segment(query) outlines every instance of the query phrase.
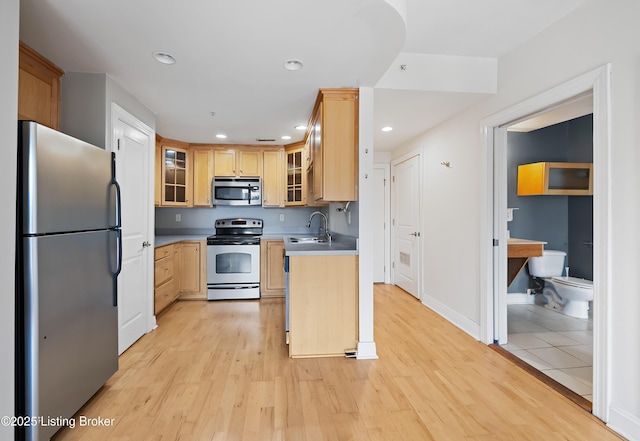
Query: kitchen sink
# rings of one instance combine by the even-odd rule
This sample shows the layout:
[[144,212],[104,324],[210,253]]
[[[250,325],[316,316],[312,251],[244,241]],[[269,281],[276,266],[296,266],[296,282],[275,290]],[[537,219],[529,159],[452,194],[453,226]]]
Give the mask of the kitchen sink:
[[327,242],[327,240],[323,238],[315,237],[290,237],[289,240],[292,243],[308,244],[309,243],[323,243]]

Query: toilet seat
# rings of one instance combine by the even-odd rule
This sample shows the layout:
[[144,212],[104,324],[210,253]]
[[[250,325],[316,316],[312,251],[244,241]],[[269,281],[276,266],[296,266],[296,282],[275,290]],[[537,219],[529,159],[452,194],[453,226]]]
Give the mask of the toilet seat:
[[579,278],[571,277],[552,277],[551,280],[552,282],[567,286],[580,288],[585,289],[593,289],[593,281],[588,280]]

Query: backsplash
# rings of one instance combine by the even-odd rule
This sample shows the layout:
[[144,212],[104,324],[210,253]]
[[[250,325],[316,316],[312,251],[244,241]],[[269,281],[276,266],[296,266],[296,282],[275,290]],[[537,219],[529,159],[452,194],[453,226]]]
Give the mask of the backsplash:
[[[258,218],[263,220],[264,234],[277,234],[282,232],[300,234],[304,234],[311,231],[305,226],[312,212],[319,208],[311,207],[265,208],[261,207],[241,207],[221,206],[213,208],[155,208],[155,224],[156,234],[171,234],[188,230],[194,234],[213,234],[215,228],[214,224],[217,219],[238,217],[249,218]],[[313,221],[311,228],[312,231],[317,231],[321,221],[316,217]],[[319,209],[329,216],[329,207],[322,207]],[[175,220],[178,214],[180,217],[180,221]],[[283,220],[279,220],[282,214]],[[343,215],[333,212],[337,215]]]

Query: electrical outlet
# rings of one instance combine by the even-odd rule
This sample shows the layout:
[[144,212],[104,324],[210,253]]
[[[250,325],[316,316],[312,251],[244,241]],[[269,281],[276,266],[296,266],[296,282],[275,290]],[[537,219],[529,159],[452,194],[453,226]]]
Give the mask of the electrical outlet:
[[281,213],[279,216],[279,220],[282,221],[284,221],[285,217],[284,213]]
[[176,214],[175,218],[176,220],[176,222],[181,222],[181,214],[177,213],[179,214]]

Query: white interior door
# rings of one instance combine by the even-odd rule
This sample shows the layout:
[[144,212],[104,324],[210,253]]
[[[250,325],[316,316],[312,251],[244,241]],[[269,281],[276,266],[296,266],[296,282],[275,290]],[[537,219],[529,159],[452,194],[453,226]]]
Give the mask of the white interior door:
[[374,236],[374,251],[373,262],[374,266],[373,273],[373,283],[385,283],[389,279],[386,272],[388,256],[387,229],[388,206],[387,181],[387,175],[389,174],[388,165],[374,166]]
[[419,227],[420,209],[420,156],[416,155],[395,166],[394,171],[394,206],[395,210],[394,247],[394,278],[395,284],[419,299],[420,295],[419,277],[420,273],[420,231]]
[[152,209],[150,191],[153,187],[150,174],[150,165],[153,161],[154,149],[152,130],[118,107],[114,105],[114,139],[116,158],[116,177],[121,186],[123,251],[122,268],[118,281],[118,314],[119,334],[118,341],[119,353],[123,352],[150,329],[148,325],[152,314],[153,285],[151,267],[152,259],[150,219]]

